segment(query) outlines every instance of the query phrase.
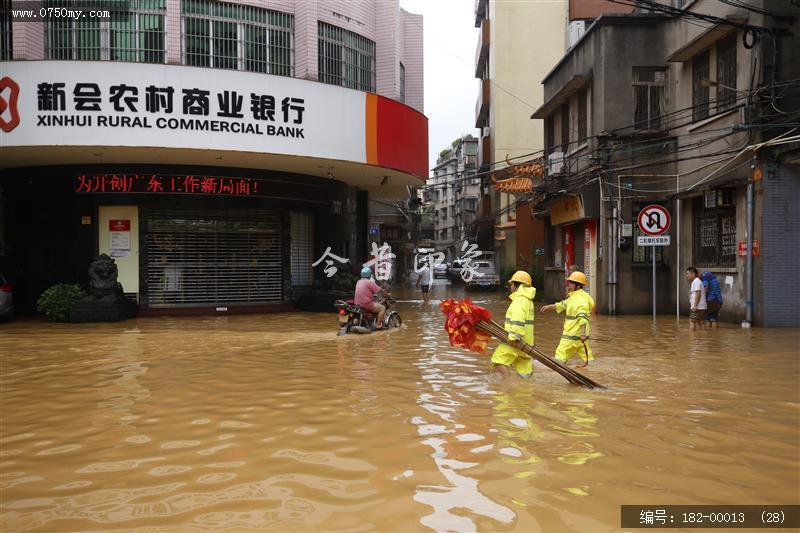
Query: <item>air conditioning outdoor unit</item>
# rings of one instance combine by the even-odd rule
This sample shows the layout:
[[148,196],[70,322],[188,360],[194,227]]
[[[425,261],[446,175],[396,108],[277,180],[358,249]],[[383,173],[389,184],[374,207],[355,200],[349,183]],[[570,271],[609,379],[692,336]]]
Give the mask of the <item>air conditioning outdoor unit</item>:
[[569,22],[567,36],[568,37],[567,48],[570,48],[576,44],[578,40],[582,37],[585,32],[586,25],[585,21],[580,20],[576,21]]
[[557,174],[561,172],[564,166],[564,152],[554,152],[548,155],[547,164],[547,175],[553,175]]

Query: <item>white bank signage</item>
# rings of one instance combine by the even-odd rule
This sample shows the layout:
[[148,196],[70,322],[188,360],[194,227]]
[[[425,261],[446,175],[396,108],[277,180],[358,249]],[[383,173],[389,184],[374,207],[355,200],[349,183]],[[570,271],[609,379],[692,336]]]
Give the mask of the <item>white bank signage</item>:
[[159,147],[230,150],[320,157],[366,162],[365,121],[365,93],[299,79],[251,73],[178,66],[104,62],[54,61],[0,62],[0,97],[5,102],[0,128],[1,146],[112,146]]

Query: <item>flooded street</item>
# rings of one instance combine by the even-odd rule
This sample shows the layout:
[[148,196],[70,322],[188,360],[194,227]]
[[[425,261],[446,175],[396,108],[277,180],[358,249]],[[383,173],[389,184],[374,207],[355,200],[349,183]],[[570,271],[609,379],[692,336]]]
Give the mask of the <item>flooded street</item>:
[[[687,332],[687,318],[660,317],[654,330],[650,317],[593,317],[593,335],[616,340],[594,344],[596,361],[583,372],[609,388],[591,391],[573,386],[538,364],[532,379],[503,381],[489,370],[489,357],[449,346],[438,299],[463,292],[437,285],[430,305],[424,306],[412,290],[400,295],[397,308],[406,322],[403,329],[370,335],[337,337],[337,315],[302,313],[221,317],[143,318],[116,324],[75,325],[19,321],[1,325],[0,529],[4,531],[147,530],[168,531],[272,530],[423,531],[606,531],[619,529],[620,504],[787,504],[800,502],[800,331],[745,329],[725,322],[720,331]],[[536,344],[552,355],[561,332],[563,316],[536,314]],[[473,298],[501,318],[507,304],[500,294],[480,293]]]

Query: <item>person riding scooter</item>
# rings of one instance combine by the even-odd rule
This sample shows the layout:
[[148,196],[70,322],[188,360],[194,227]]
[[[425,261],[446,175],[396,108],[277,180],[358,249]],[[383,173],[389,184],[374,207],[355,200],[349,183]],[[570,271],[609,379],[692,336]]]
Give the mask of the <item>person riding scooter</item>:
[[386,310],[384,306],[374,301],[374,295],[380,293],[384,293],[387,297],[391,295],[371,279],[372,275],[371,268],[364,266],[360,272],[361,278],[357,283],[355,289],[354,303],[364,309],[376,315],[375,328],[378,330],[383,329]]

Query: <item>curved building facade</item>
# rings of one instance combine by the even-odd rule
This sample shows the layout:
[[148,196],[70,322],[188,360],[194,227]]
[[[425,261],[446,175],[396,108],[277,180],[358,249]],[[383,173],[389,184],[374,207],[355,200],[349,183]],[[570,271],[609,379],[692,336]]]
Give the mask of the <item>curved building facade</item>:
[[56,282],[85,282],[88,263],[99,252],[114,256],[125,292],[145,309],[209,309],[220,312],[282,304],[326,276],[318,260],[327,252],[358,266],[368,259],[368,197],[405,197],[409,186],[423,185],[427,175],[427,120],[422,113],[422,18],[401,10],[397,0],[369,2],[288,1],[133,0],[104,17],[34,21],[20,17],[1,21],[7,33],[0,65],[0,221],[0,270],[12,279],[20,309],[31,311],[40,292]]

